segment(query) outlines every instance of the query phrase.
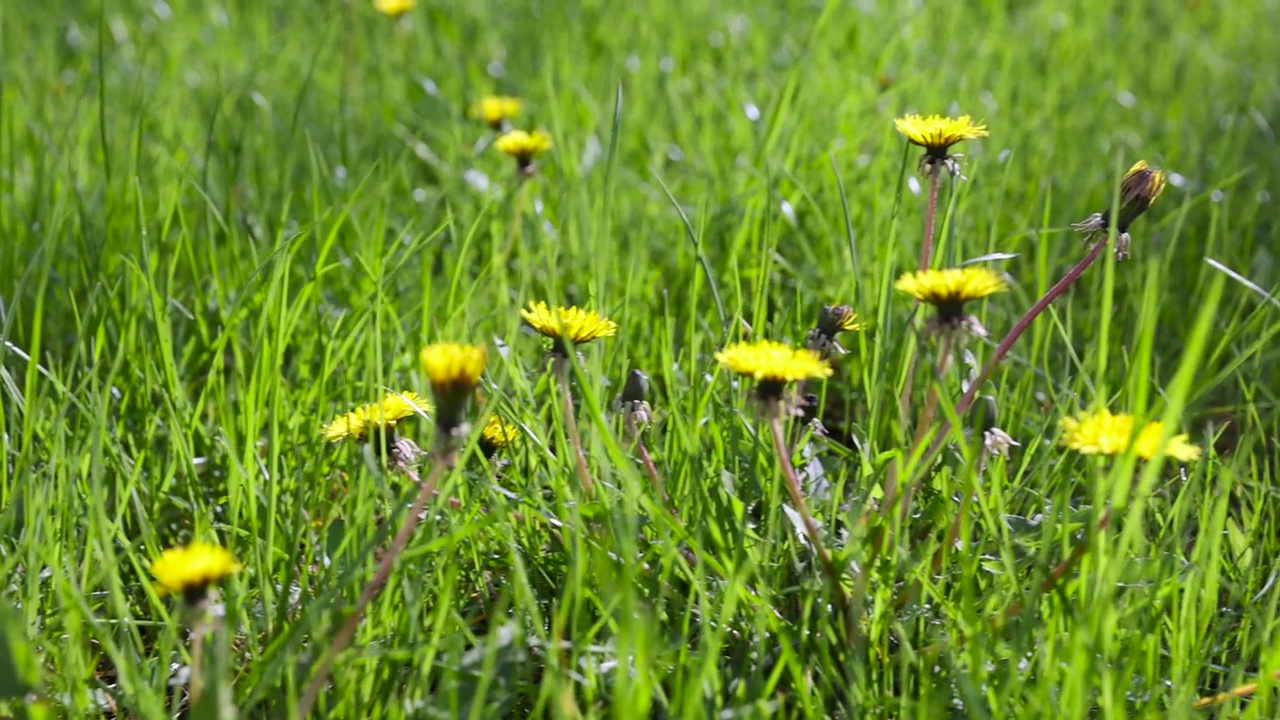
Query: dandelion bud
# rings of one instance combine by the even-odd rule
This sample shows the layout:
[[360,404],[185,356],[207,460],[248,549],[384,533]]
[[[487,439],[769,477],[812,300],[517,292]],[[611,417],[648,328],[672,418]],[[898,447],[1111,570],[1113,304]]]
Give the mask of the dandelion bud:
[[454,438],[465,436],[470,429],[465,417],[465,411],[485,366],[486,360],[486,349],[481,346],[439,343],[426,346],[421,352],[420,357],[438,407],[436,419],[437,429],[437,444],[450,444]]

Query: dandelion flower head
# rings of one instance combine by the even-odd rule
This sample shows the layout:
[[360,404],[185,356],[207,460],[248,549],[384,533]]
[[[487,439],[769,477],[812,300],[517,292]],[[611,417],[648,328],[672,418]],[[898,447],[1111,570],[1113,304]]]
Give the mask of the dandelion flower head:
[[[1117,414],[1104,409],[1096,411],[1086,411],[1060,420],[1061,444],[1066,447],[1082,454],[1114,456],[1124,454],[1131,446],[1138,457],[1149,460],[1156,456],[1160,449],[1159,443],[1164,431],[1163,423],[1157,421],[1149,422],[1134,435],[1135,419],[1131,414]],[[1201,448],[1190,443],[1188,434],[1176,434],[1171,437],[1164,449],[1167,455],[1181,462],[1192,462],[1201,456]]]
[[576,306],[551,308],[546,302],[539,301],[528,306],[520,311],[522,318],[537,332],[558,342],[569,341],[575,344],[582,344],[599,339],[616,335],[618,324],[595,312],[582,309]]
[[438,393],[442,390],[458,388],[469,391],[477,385],[486,365],[487,355],[486,349],[482,346],[447,343],[435,343],[423,348],[419,356],[425,372],[434,391]]
[[522,130],[511,130],[498,137],[494,142],[494,146],[501,152],[516,159],[522,165],[526,165],[531,162],[534,156],[551,148],[552,144],[551,137],[541,130],[532,133]]
[[520,114],[522,107],[522,101],[516,97],[491,95],[480,98],[472,108],[472,116],[481,120],[495,130],[501,129],[505,122]]
[[908,114],[895,120],[895,127],[910,143],[925,148],[931,156],[941,159],[945,158],[950,147],[962,141],[985,137],[989,134],[984,123],[974,123],[968,115],[952,118],[938,115],[922,116],[918,114]]
[[379,402],[362,406],[332,420],[323,430],[324,437],[331,442],[338,442],[348,439],[360,441],[367,440],[372,432],[390,430],[400,421],[418,414],[429,412],[431,408],[430,404],[416,393],[407,391],[398,393],[390,392]]
[[391,17],[398,17],[412,10],[416,5],[416,0],[373,0],[373,6],[378,12]]
[[479,445],[483,453],[488,457],[508,446],[518,438],[520,433],[519,427],[513,423],[507,422],[495,414],[490,416],[481,432],[479,440]]
[[796,349],[778,341],[761,340],[752,342],[741,342],[730,344],[714,356],[720,365],[739,375],[752,378],[758,381],[776,384],[786,384],[802,380],[825,378],[833,374],[832,366],[816,352],[808,349]]
[[954,306],[959,307],[965,303],[981,299],[1008,289],[1006,281],[1000,273],[983,267],[936,269],[905,273],[895,283],[895,288],[921,301],[942,309]]
[[186,546],[167,549],[151,564],[150,569],[161,594],[189,594],[196,593],[242,569],[228,550],[215,544],[197,541]]

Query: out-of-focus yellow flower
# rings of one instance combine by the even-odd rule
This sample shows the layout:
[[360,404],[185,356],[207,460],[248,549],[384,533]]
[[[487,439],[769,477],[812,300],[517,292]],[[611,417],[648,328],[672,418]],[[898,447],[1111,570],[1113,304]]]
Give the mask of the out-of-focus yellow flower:
[[519,114],[522,109],[522,101],[516,97],[491,95],[482,98],[476,102],[472,109],[472,116],[483,121],[493,130],[500,131],[504,128],[506,123]]
[[367,441],[371,434],[388,431],[393,428],[399,421],[431,410],[430,404],[416,393],[407,391],[399,393],[387,393],[382,401],[362,406],[336,418],[323,428],[324,437],[331,442],[338,442],[348,439]]
[[980,336],[985,336],[986,331],[976,317],[965,313],[963,305],[1009,289],[1002,274],[988,268],[978,267],[934,269],[904,273],[895,283],[895,288],[920,301],[935,306],[938,314],[930,320],[930,329],[935,331],[966,330]]
[[923,172],[936,171],[938,167],[946,167],[954,174],[959,170],[955,158],[949,154],[949,149],[961,141],[986,137],[988,133],[985,124],[973,122],[968,114],[954,119],[938,115],[922,116],[918,114],[908,114],[895,120],[895,127],[910,143],[925,148],[926,152],[920,163]]
[[522,318],[537,332],[553,340],[553,351],[562,352],[567,349],[564,343],[568,341],[576,345],[616,335],[618,324],[596,313],[575,306],[551,308],[546,302],[539,301],[520,311]]
[[533,157],[551,148],[552,144],[551,137],[542,131],[527,132],[522,130],[511,130],[498,137],[494,142],[494,146],[501,152],[516,159],[519,168],[526,173],[532,172],[533,164]]
[[416,0],[373,0],[373,6],[378,12],[391,17],[398,17],[412,10],[416,5]]
[[[1122,454],[1132,447],[1136,456],[1148,460],[1154,458],[1160,450],[1159,442],[1164,432],[1163,424],[1158,421],[1149,422],[1134,435],[1135,421],[1133,415],[1112,413],[1105,409],[1089,412],[1082,412],[1073,417],[1065,417],[1060,420],[1061,444],[1066,447],[1082,454],[1114,456]],[[1201,456],[1201,448],[1190,443],[1188,434],[1174,434],[1163,449],[1168,456],[1182,462],[1193,462]]]
[[491,457],[504,448],[508,446],[520,437],[520,430],[517,425],[505,421],[495,414],[490,416],[481,433],[478,443],[481,450],[485,457]]
[[215,544],[197,541],[185,546],[166,549],[151,565],[150,570],[161,594],[183,594],[186,600],[193,602],[200,600],[209,586],[241,570],[241,566],[229,551]]
[[447,343],[436,343],[424,347],[419,355],[439,408],[436,416],[437,428],[437,443],[450,444],[468,431],[469,427],[464,416],[467,406],[484,370],[487,358],[487,350],[482,346]]

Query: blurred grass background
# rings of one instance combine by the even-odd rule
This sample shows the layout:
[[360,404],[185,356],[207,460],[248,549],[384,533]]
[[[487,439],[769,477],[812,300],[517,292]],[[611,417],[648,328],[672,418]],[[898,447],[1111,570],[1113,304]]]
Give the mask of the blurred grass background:
[[[485,409],[519,422],[526,433],[503,471],[465,462],[416,536],[320,706],[326,716],[902,717],[1089,716],[1191,717],[1191,700],[1280,667],[1276,646],[1278,305],[1276,190],[1280,81],[1276,2],[1025,2],[425,2],[397,21],[360,2],[51,2],[0,7],[0,551],[8,641],[29,649],[7,711],[172,717],[184,702],[171,682],[190,661],[169,604],[151,590],[145,566],[161,548],[196,537],[219,538],[248,566],[225,590],[236,703],[244,717],[288,717],[318,649],[371,574],[375,551],[414,490],[317,433],[330,416],[396,388],[424,389],[415,357],[424,341],[481,341],[492,348]],[[1106,207],[1116,176],[1141,157],[1171,173],[1170,188],[1134,229],[1133,260],[1096,266],[1034,326],[992,381],[1002,424],[1023,446],[981,472],[950,455],[932,478],[899,548],[866,568],[871,588],[859,644],[845,644],[822,580],[783,509],[775,462],[743,392],[715,370],[710,353],[743,332],[799,343],[823,303],[848,302],[871,322],[824,391],[831,439],[801,436],[797,456],[838,556],[858,568],[869,558],[856,521],[912,438],[895,408],[915,343],[910,303],[891,292],[892,279],[917,263],[923,198],[914,158],[891,125],[904,112],[971,114],[990,126],[990,138],[960,145],[966,179],[944,183],[940,259],[945,265],[996,253],[1015,286],[979,313],[995,339],[1084,252],[1067,225]],[[982,624],[1056,565],[1134,464],[1075,460],[1054,446],[1058,417],[1099,403],[1156,417],[1171,405],[1195,441],[1213,450],[1196,466],[1147,468],[1141,495],[1067,582],[996,633]],[[517,307],[537,299],[594,306],[621,323],[619,337],[585,348],[579,418],[604,500],[582,503],[537,341],[520,331]],[[557,145],[524,185],[467,108],[493,91],[525,99],[520,126],[548,130]],[[647,437],[672,500],[654,495],[609,408],[630,368],[650,373],[659,420]],[[960,495],[978,492],[966,549],[931,567]],[[1275,717],[1277,703],[1267,690],[1232,707],[1243,717]]]

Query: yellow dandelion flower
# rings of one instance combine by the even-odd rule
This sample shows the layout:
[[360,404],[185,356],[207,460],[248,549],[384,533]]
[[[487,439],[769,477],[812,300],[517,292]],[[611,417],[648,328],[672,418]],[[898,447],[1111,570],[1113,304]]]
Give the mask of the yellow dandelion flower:
[[[1091,412],[1081,412],[1073,417],[1065,417],[1060,420],[1061,437],[1060,444],[1081,454],[1114,456],[1123,454],[1132,447],[1138,457],[1149,460],[1157,454],[1160,448],[1159,441],[1163,433],[1163,425],[1160,421],[1149,422],[1134,436],[1135,420],[1131,414],[1117,414],[1104,409]],[[1188,434],[1173,435],[1165,447],[1165,454],[1181,462],[1192,462],[1200,457],[1201,449],[1190,443]]]
[[485,457],[491,457],[504,448],[508,446],[520,437],[520,429],[516,424],[505,421],[495,414],[490,416],[480,435],[478,443],[481,450]]
[[895,128],[912,144],[925,148],[926,152],[920,163],[922,171],[931,171],[940,166],[947,167],[953,174],[958,172],[958,167],[949,152],[950,148],[961,141],[986,137],[988,133],[985,124],[973,122],[968,114],[954,119],[938,115],[922,116],[918,114],[908,114],[895,120]]
[[465,392],[469,392],[477,385],[486,365],[488,351],[482,346],[451,343],[436,343],[424,347],[419,356],[434,393],[451,392],[460,388]]
[[243,569],[228,550],[215,544],[197,541],[186,546],[167,549],[151,564],[150,569],[161,594],[182,594],[190,601],[200,600],[209,586]]
[[534,156],[551,148],[552,144],[551,137],[542,131],[527,132],[522,130],[512,130],[501,135],[494,142],[495,148],[501,152],[516,159],[519,166],[525,172],[531,171]]
[[464,413],[474,390],[484,370],[487,358],[487,350],[482,346],[447,343],[436,343],[424,347],[419,355],[439,408],[436,419],[438,429],[437,442],[446,444],[469,431],[469,425],[465,422]]
[[[1121,182],[1119,198],[1120,204],[1116,222],[1116,241],[1115,252],[1117,259],[1125,259],[1129,254],[1130,237],[1128,230],[1131,224],[1146,211],[1162,193],[1168,180],[1164,172],[1150,166],[1145,160],[1139,160],[1126,172]],[[1109,210],[1101,213],[1094,213],[1083,221],[1073,224],[1073,229],[1086,235],[1086,241],[1091,241],[1095,235],[1108,232],[1111,214]]]
[[472,116],[483,121],[492,129],[496,131],[502,130],[506,123],[520,113],[522,109],[522,101],[516,97],[491,95],[482,98],[476,102],[472,109]]
[[757,380],[757,394],[763,400],[774,400],[780,398],[783,389],[787,384],[804,380],[830,377],[833,373],[832,366],[817,352],[806,348],[796,349],[780,342],[766,340],[732,343],[714,355],[720,365],[736,374]]
[[331,442],[339,442],[348,439],[363,441],[369,440],[371,434],[380,434],[393,429],[398,422],[421,413],[429,412],[431,408],[430,404],[416,393],[406,391],[398,393],[388,392],[382,401],[362,406],[336,418],[323,428],[323,436]]
[[895,283],[895,288],[920,301],[935,306],[938,315],[930,320],[930,330],[942,330],[965,329],[980,336],[986,336],[986,331],[975,317],[964,312],[964,304],[981,299],[1009,289],[1002,274],[988,268],[976,267],[936,269],[904,273]]
[[537,332],[553,340],[553,352],[566,352],[566,340],[576,345],[616,335],[618,324],[593,311],[585,310],[575,306],[551,308],[546,302],[539,301],[535,303],[531,302],[528,307],[520,311],[522,318]]
[[378,12],[391,17],[398,17],[412,10],[416,5],[416,0],[373,0],[373,6]]

